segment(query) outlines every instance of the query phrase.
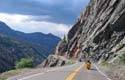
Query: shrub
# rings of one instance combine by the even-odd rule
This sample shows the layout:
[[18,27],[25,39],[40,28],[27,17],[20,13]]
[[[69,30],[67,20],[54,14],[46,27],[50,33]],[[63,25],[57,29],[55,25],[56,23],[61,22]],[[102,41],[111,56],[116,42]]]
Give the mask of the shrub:
[[124,64],[125,64],[125,52],[123,55],[118,58],[120,58],[120,62]]
[[16,69],[25,68],[32,68],[33,66],[33,60],[29,58],[23,58],[18,62],[16,62],[16,66],[15,67]]
[[8,80],[5,78],[0,78],[0,80]]
[[73,64],[73,61],[70,60],[66,63],[69,64]]

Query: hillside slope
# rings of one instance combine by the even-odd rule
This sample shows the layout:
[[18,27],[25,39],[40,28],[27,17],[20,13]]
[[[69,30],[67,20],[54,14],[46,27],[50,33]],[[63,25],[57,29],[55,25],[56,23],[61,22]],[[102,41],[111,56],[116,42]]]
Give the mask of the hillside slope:
[[14,68],[16,62],[23,58],[32,58],[34,62],[34,66],[38,65],[39,64],[51,54],[53,53],[55,48],[57,44],[60,40],[61,39],[51,34],[35,33],[29,33],[29,34],[13,30],[3,22],[0,22],[0,72],[3,72]]
[[7,25],[3,22],[0,22],[0,33],[4,34],[10,37],[20,40],[28,42],[32,44],[38,45],[43,51],[46,56],[48,56],[51,52],[52,54],[52,50],[53,52],[57,44],[60,40],[60,38],[51,34],[44,34],[39,32],[33,33],[25,33],[18,31],[16,31],[12,29]]
[[39,64],[40,62],[44,60],[44,56],[43,56],[37,52],[37,50],[33,48],[33,45],[28,44],[28,43],[16,40],[17,39],[9,38],[9,37],[2,34],[0,34],[0,72],[3,72],[7,70],[15,68],[14,67],[16,62],[20,60],[22,58],[32,58],[34,62],[34,66]]

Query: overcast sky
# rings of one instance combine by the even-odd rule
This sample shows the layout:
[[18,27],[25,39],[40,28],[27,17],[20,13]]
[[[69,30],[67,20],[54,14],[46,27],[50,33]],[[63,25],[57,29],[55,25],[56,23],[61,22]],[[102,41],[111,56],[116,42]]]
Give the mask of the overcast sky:
[[87,4],[88,4],[89,0],[0,0],[0,20],[4,22],[10,26],[12,28],[16,30],[21,31],[28,33],[35,32],[40,32],[48,34],[49,33],[53,33],[53,34],[61,37],[69,31],[69,30],[72,26],[79,15],[80,15],[81,11],[83,11]]

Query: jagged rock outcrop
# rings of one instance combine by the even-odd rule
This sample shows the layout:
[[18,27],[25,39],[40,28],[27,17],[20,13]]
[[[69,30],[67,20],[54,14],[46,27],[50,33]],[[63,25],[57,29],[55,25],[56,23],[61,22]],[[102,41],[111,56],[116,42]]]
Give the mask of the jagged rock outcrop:
[[[82,57],[90,56],[94,61],[99,61],[103,59],[107,61],[111,61],[115,59],[118,55],[120,55],[119,51],[125,48],[125,22],[124,24],[125,18],[125,0],[91,0],[89,4],[86,8],[85,11],[81,13],[81,15],[76,23],[69,32],[68,35],[68,43],[64,45],[60,44],[62,45],[58,46],[62,48],[62,50],[59,48],[58,49],[59,54],[62,53],[70,57],[78,58],[79,56],[84,55],[86,55]],[[66,49],[67,50],[63,50],[65,47]]]
[[[69,60],[62,56],[56,55],[49,55],[49,57],[45,60],[44,61],[42,64],[42,67],[51,67],[62,66],[74,63],[70,60]],[[40,64],[40,66],[41,66],[41,65]],[[38,65],[38,67],[39,67],[39,66]]]

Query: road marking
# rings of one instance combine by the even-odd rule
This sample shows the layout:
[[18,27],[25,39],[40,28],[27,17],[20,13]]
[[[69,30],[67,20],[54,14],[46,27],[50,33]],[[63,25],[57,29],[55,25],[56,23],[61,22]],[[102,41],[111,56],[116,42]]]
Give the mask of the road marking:
[[[46,73],[51,72],[62,69],[67,68],[69,68],[78,64],[79,63],[76,63],[72,65],[68,65],[63,67],[56,68],[49,70],[45,71],[47,72],[35,74],[22,78],[17,80],[23,80],[27,79],[41,75],[44,75]],[[6,79],[9,80],[13,80],[11,79]]]
[[32,75],[19,79],[17,80],[23,80],[27,79],[41,75],[46,74],[44,73],[52,72],[60,69],[53,69],[51,70],[47,70],[46,72],[42,73],[40,73]]
[[82,67],[83,69],[83,65],[82,65],[79,67],[74,71],[70,73],[68,77],[67,76],[65,80],[74,80],[74,79],[80,70]]
[[25,77],[21,79],[17,79],[19,80],[23,80],[28,79],[32,77],[38,76],[39,75],[43,75],[45,73],[41,73],[37,74],[33,74],[35,75]]
[[113,80],[109,78],[107,78],[109,77],[105,74],[94,64],[94,65],[99,73],[105,77],[106,77],[107,80]]

